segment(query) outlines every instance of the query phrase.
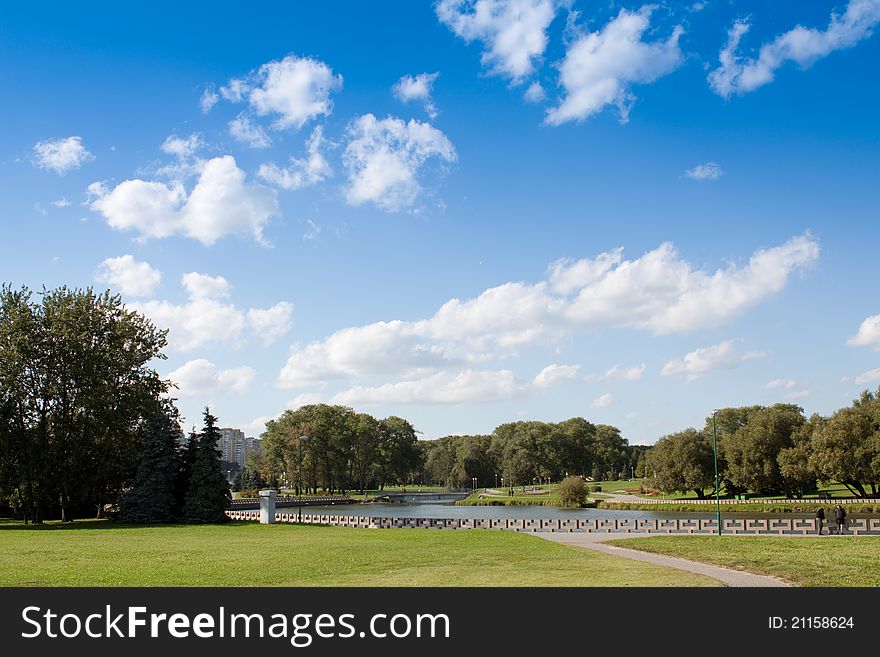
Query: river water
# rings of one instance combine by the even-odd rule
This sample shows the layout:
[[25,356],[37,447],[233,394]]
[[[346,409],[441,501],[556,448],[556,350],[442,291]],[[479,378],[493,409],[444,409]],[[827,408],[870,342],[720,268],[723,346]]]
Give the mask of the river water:
[[[400,503],[396,504],[355,504],[302,507],[302,514],[386,517],[445,518],[506,518],[551,519],[596,518],[608,519],[617,518],[647,518],[651,519],[680,517],[693,518],[716,518],[716,512],[695,512],[691,513],[592,509],[565,509],[552,506],[457,506],[447,503],[421,503],[417,504]],[[768,518],[771,514],[748,514],[738,513],[722,513],[723,518]],[[812,518],[814,514],[804,513],[785,513],[784,518]],[[278,508],[279,513],[296,513],[296,507]]]

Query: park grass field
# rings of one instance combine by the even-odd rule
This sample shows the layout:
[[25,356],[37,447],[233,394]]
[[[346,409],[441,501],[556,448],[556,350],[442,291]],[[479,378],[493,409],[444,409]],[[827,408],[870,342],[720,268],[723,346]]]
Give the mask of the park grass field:
[[868,587],[880,587],[880,537],[828,536],[814,537],[742,536],[657,536],[609,541],[614,545],[693,560],[761,574],[772,575],[801,586],[820,587],[863,586]]
[[36,529],[10,521],[0,522],[0,585],[7,586],[598,586],[718,586],[715,580],[681,571],[566,547],[532,536],[502,531],[472,530],[360,529],[302,525],[241,523],[201,526],[125,526],[103,521],[82,521],[67,525],[52,524]]

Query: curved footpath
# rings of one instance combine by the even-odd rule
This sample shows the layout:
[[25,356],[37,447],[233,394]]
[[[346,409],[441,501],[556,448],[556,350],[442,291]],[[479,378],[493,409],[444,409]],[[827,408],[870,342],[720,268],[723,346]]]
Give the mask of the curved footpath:
[[544,539],[567,545],[579,547],[616,556],[692,572],[716,579],[731,587],[785,587],[794,585],[774,577],[755,574],[678,558],[608,545],[604,545],[604,541],[633,537],[633,533],[604,533],[600,534],[580,532],[563,533],[559,532],[536,532],[535,535]]

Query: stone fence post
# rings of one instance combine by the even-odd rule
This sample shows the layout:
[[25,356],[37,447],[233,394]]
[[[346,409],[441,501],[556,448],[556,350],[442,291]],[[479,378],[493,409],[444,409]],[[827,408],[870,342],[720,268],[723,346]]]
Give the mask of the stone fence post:
[[260,524],[271,524],[275,523],[275,513],[277,492],[274,490],[262,490],[259,492],[260,500]]

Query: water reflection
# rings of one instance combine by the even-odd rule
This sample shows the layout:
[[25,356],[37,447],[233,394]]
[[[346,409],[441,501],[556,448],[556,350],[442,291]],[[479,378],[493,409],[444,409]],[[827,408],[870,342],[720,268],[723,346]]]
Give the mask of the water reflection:
[[[398,504],[361,504],[303,507],[303,514],[391,517],[442,518],[516,518],[539,519],[600,518],[606,519],[617,518],[623,519],[642,518],[654,519],[676,517],[699,518],[716,518],[715,512],[696,512],[692,513],[668,512],[608,510],[600,509],[565,509],[549,506],[456,506],[452,504],[435,504],[429,503],[413,504],[402,503]],[[766,518],[772,514],[721,513],[723,518]],[[784,513],[785,518],[812,518],[814,514],[806,513]],[[288,509],[278,509],[281,514]]]

